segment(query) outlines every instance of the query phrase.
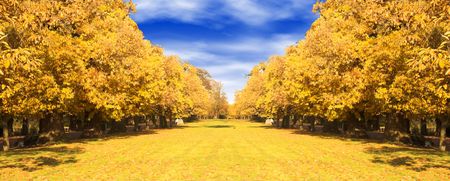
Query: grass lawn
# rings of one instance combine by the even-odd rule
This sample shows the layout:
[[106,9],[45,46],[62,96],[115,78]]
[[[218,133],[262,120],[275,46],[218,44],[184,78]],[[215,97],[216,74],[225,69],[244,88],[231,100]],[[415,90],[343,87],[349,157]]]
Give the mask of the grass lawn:
[[224,121],[218,120],[209,120],[194,123],[190,123],[183,127],[169,130],[157,130],[153,133],[137,135],[117,136],[95,140],[84,140],[77,142],[59,144],[47,147],[17,150],[6,153],[0,153],[0,180],[450,180],[450,154],[435,151],[360,140],[348,140],[330,136],[323,136],[298,134],[293,130],[281,130],[267,127],[262,124],[245,121],[233,120]]

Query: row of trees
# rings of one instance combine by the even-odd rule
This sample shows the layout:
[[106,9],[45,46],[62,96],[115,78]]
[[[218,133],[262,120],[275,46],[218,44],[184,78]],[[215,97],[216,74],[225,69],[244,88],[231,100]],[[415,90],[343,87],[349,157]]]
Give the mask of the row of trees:
[[200,78],[202,81],[203,86],[208,90],[210,100],[207,105],[209,106],[207,110],[208,110],[206,114],[195,115],[195,117],[191,117],[191,119],[214,119],[223,118],[227,117],[228,113],[228,103],[226,95],[223,89],[223,85],[221,82],[214,80],[210,74],[205,70],[201,69],[198,69],[198,74]]
[[309,121],[313,124],[322,121],[327,131],[335,131],[341,128],[346,133],[353,134],[358,130],[373,130],[378,128],[381,120],[385,125],[385,136],[395,140],[410,140],[423,135],[424,122],[432,120],[436,122],[441,136],[440,145],[442,146],[450,111],[450,5],[448,0],[363,1],[357,0],[329,0],[315,4],[314,10],[320,14],[303,40],[288,48],[285,55],[271,57],[269,61],[255,66],[250,74],[246,87],[237,93],[235,109],[240,116],[254,116],[274,118],[277,126],[288,127],[290,121]]
[[174,56],[164,56],[163,49],[145,40],[137,25],[129,16],[135,9],[133,3],[120,0],[1,0],[0,5],[0,118],[3,129],[3,150],[9,150],[8,135],[15,120],[23,120],[23,134],[27,135],[30,120],[38,120],[39,130],[39,140],[43,142],[53,140],[64,133],[64,120],[70,120],[70,128],[78,130],[93,129],[101,132],[107,122],[114,128],[117,121],[138,118],[134,120],[151,120],[163,128],[171,127],[173,118],[180,118],[217,115],[223,103],[220,84],[213,80],[206,71],[196,68]]

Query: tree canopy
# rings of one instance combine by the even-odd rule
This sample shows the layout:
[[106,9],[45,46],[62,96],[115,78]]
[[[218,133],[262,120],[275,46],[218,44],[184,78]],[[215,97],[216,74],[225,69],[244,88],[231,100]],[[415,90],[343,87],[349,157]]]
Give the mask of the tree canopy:
[[254,115],[279,119],[285,116],[295,115],[310,116],[331,121],[367,120],[381,117],[388,117],[386,126],[387,134],[398,137],[402,135],[402,124],[407,124],[407,120],[436,118],[447,121],[450,112],[449,105],[450,91],[448,86],[450,79],[450,46],[449,42],[450,30],[450,9],[449,2],[445,0],[367,1],[350,0],[329,0],[315,4],[314,10],[321,16],[314,22],[305,39],[286,49],[286,54],[279,57],[273,57],[267,62],[255,67],[251,73],[246,87],[235,95],[242,115]]
[[175,118],[215,114],[212,107],[218,107],[218,101],[223,101],[222,89],[210,76],[205,80],[206,71],[199,69],[175,56],[166,56],[163,49],[146,40],[136,24],[129,16],[135,11],[134,3],[120,0],[90,0],[86,1],[76,0],[72,1],[60,0],[5,0],[0,3],[0,117],[4,122],[10,116],[14,117],[21,116],[41,119],[39,132],[57,136],[62,129],[61,117],[66,116],[81,117],[96,129],[99,121],[118,121],[131,117],[144,117],[171,121]]

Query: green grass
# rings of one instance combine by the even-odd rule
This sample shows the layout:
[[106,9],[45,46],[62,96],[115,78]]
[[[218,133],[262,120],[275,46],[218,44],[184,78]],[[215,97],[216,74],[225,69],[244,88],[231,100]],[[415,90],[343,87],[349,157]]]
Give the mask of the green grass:
[[226,121],[210,120],[187,124],[183,127],[169,130],[157,130],[153,133],[137,135],[117,136],[96,140],[84,140],[77,142],[60,144],[47,147],[17,150],[6,153],[0,153],[0,180],[161,180],[448,180],[450,176],[450,154],[435,151],[360,140],[352,140],[342,139],[338,137],[298,134],[293,130],[285,130],[273,129],[262,124],[245,121],[232,120]]

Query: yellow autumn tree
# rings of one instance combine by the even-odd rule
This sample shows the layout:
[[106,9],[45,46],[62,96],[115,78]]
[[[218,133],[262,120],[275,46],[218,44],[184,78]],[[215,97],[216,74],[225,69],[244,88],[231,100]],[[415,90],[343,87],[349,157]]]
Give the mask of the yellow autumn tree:
[[210,109],[212,102],[211,98],[207,89],[204,87],[200,78],[198,75],[198,69],[191,65],[186,63],[184,64],[185,80],[183,81],[185,84],[185,90],[184,94],[187,98],[188,103],[189,107],[185,111],[183,117],[187,117],[194,116],[199,117],[208,115],[208,110]]

